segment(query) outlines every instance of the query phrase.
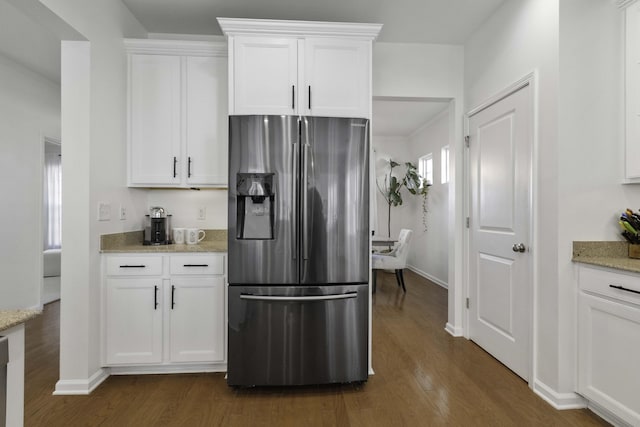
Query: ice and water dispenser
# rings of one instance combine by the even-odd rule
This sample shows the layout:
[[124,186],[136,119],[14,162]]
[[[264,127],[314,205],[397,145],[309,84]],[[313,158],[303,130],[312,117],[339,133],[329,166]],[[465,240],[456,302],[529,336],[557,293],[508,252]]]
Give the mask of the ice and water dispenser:
[[275,196],[273,186],[274,173],[238,173],[237,178],[237,239],[261,240],[274,239],[274,206]]

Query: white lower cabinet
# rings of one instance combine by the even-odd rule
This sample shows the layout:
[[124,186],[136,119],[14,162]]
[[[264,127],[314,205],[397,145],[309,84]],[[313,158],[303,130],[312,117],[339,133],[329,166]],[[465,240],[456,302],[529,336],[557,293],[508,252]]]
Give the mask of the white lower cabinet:
[[632,425],[640,425],[640,348],[640,295],[634,292],[640,292],[640,275],[620,273],[610,270],[580,266],[579,270],[578,327],[578,392],[595,405],[595,409],[605,410],[625,423]]
[[224,254],[162,255],[106,255],[103,288],[103,365],[114,367],[141,366],[172,366],[214,364],[219,367],[226,362],[226,282],[224,272],[225,258]]

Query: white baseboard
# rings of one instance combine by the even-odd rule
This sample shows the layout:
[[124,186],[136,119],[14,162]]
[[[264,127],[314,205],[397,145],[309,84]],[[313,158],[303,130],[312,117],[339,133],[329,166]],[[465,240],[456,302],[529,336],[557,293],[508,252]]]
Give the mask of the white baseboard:
[[88,395],[105,380],[110,376],[108,370],[101,368],[88,379],[68,380],[59,380],[56,385],[53,395]]
[[421,276],[429,280],[446,289],[448,289],[448,284],[445,282],[413,266],[407,264],[407,268],[412,271]]
[[132,366],[110,367],[109,370],[111,375],[133,375],[156,374],[168,374],[191,373],[216,372],[227,372],[227,363],[219,363],[217,364],[182,365],[166,365],[144,366]]
[[456,327],[451,324],[448,321],[445,327],[445,331],[447,332],[454,337],[462,337],[464,336],[464,332],[462,328],[460,327]]
[[587,407],[587,400],[578,394],[573,392],[564,393],[560,393],[554,390],[545,384],[538,380],[534,380],[533,387],[533,391],[544,400],[556,409],[560,410],[575,409],[582,409]]
[[590,410],[603,419],[614,426],[621,427],[633,427],[633,425],[625,421],[608,410],[593,402],[589,401],[587,406],[589,410]]

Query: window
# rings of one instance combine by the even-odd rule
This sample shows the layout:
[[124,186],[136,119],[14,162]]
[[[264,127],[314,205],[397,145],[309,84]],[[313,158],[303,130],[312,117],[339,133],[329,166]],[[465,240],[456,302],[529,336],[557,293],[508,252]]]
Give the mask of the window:
[[45,145],[44,180],[44,185],[43,198],[45,217],[44,226],[44,249],[48,249],[61,248],[61,218],[62,214],[61,193],[61,164],[60,145],[47,141]]
[[441,148],[441,183],[443,184],[448,183],[450,179],[449,164],[449,146],[447,145]]
[[418,172],[421,177],[427,180],[428,184],[433,184],[433,164],[432,153],[427,154],[427,155],[420,157],[418,164]]

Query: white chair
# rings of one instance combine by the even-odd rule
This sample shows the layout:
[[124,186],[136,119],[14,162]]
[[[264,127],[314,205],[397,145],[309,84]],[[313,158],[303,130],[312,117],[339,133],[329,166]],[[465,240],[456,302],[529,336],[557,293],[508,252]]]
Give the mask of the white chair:
[[395,270],[396,277],[399,287],[400,285],[406,294],[406,289],[403,276],[403,270],[406,266],[409,250],[409,245],[412,234],[412,230],[406,229],[401,229],[397,245],[390,253],[376,253],[372,254],[373,284],[373,291],[375,294],[376,288],[376,282],[377,270],[384,269],[391,269]]

